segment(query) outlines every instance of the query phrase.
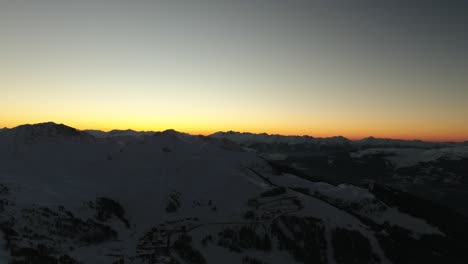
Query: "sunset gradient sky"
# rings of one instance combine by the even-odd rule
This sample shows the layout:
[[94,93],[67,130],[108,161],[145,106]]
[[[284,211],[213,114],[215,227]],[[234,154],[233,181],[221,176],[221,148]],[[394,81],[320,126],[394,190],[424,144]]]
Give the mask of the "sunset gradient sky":
[[111,129],[162,130],[170,128],[191,133],[206,134],[221,130],[228,130],[321,136],[343,135],[352,139],[368,136],[433,140],[468,140],[468,5],[457,1],[401,1],[335,1],[241,0],[237,1],[193,0],[184,1],[116,0],[0,0],[0,126],[13,127],[20,124],[52,121],[83,129]]

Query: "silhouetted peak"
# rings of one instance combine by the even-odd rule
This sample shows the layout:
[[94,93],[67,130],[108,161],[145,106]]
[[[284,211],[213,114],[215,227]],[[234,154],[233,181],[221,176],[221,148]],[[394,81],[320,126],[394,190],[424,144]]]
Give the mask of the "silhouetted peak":
[[173,129],[168,129],[161,132],[156,132],[155,131],[154,136],[159,137],[170,138],[174,139],[178,139],[178,137],[181,133]]
[[168,129],[166,130],[165,130],[161,133],[168,134],[177,134],[181,133],[173,129]]
[[110,134],[115,134],[130,133],[139,133],[136,131],[131,129],[121,130],[115,129],[108,132]]
[[21,125],[13,129],[13,130],[20,131],[29,131],[36,134],[43,135],[53,136],[56,135],[78,135],[81,133],[77,129],[67,126],[63,124],[57,124],[53,122],[47,122],[43,123],[31,124]]
[[46,122],[42,123],[21,125],[10,130],[14,133],[17,140],[23,140],[27,143],[32,143],[44,138],[50,139],[57,138],[76,138],[90,142],[95,140],[93,136],[85,132],[81,131],[69,126],[63,124],[59,124],[52,122]]

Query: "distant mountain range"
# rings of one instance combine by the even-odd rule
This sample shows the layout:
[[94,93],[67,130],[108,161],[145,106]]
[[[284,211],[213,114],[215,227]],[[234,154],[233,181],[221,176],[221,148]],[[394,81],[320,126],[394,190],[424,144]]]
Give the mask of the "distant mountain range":
[[[468,141],[456,143],[454,142],[430,142],[418,140],[407,140],[369,137],[359,140],[351,140],[341,136],[318,138],[310,136],[287,136],[276,134],[240,132],[231,131],[225,132],[220,131],[207,136],[220,139],[224,138],[243,145],[264,143],[269,144],[288,144],[292,145],[297,144],[339,145],[352,145],[366,147],[404,147],[425,148],[444,147],[458,145],[467,145]],[[98,138],[132,136],[141,136],[150,135],[161,132],[149,131],[136,131],[131,129],[123,130],[112,130],[107,132],[99,130],[86,129],[81,131]],[[33,125],[22,125],[12,129],[25,129],[25,127],[40,127],[36,129],[49,129],[49,133],[54,133],[53,127],[58,126],[62,129],[70,128],[62,124],[56,124],[52,122],[46,122]],[[5,132],[11,129],[1,127],[0,132]],[[171,129],[166,131],[171,131],[181,133]],[[78,131],[77,129],[71,128],[72,129]],[[40,131],[35,131],[34,134]]]
[[370,137],[359,140],[350,140],[341,136],[325,138],[318,138],[307,136],[294,136],[272,135],[264,133],[260,134],[244,133],[230,131],[228,132],[218,132],[211,135],[212,137],[228,139],[238,143],[248,145],[262,143],[270,144],[274,143],[279,144],[288,144],[292,145],[297,144],[324,145],[350,145],[358,147],[402,147],[425,148],[445,147],[459,145],[464,143],[442,142],[429,142],[418,140],[407,140],[391,139]]

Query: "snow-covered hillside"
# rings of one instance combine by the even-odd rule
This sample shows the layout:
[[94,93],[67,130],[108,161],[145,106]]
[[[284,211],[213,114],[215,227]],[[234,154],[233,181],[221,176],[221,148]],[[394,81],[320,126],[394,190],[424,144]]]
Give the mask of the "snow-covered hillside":
[[468,158],[468,146],[461,145],[454,147],[433,149],[425,150],[427,149],[407,148],[402,149],[388,148],[372,148],[356,152],[351,154],[352,157],[359,158],[371,155],[381,155],[390,161],[397,168],[401,168],[414,166],[420,163],[429,162],[435,161],[439,159],[459,160],[464,158]]
[[[429,216],[417,213],[413,214],[402,207],[397,195],[386,189],[372,186],[368,189],[351,185],[333,185],[322,182],[313,182],[303,177],[279,171],[253,152],[244,151],[232,142],[218,137],[191,136],[171,130],[163,132],[133,135],[133,131],[94,135],[63,125],[44,123],[17,127],[0,134],[0,244],[4,244],[4,249],[0,250],[0,263],[131,263],[251,263],[406,263],[421,260],[447,260],[453,263],[464,263],[466,244],[457,244],[459,239],[452,228]],[[408,247],[427,255],[407,256],[401,253]],[[464,223],[465,218],[453,218]]]

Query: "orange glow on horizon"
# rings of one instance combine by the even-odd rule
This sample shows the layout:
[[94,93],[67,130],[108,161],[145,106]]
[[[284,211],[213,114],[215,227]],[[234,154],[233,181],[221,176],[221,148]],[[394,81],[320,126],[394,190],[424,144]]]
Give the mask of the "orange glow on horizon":
[[80,129],[156,131],[171,129],[192,134],[206,135],[219,131],[229,131],[322,137],[343,136],[350,139],[361,139],[367,137],[433,141],[468,141],[468,95],[467,52],[468,34],[457,25],[432,19],[432,11],[426,23],[410,23],[407,30],[400,30],[387,18],[374,20],[374,12],[362,12],[363,19],[356,19],[356,12],[342,12],[341,7],[330,5],[324,13],[318,5],[291,5],[287,0],[272,4],[227,5],[221,1],[207,1],[203,4],[173,1],[144,1],[140,4],[99,4],[94,1],[74,1],[71,6],[60,1],[0,1],[0,90],[0,128],[51,121]]

